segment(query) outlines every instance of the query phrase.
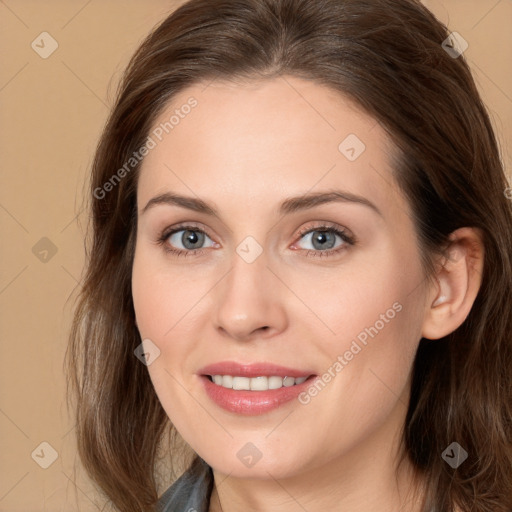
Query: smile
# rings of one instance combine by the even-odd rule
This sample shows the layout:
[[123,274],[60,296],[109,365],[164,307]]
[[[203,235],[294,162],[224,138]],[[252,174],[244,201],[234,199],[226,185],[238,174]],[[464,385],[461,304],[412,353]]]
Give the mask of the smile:
[[212,382],[227,389],[240,390],[263,391],[278,389],[285,387],[289,387],[303,383],[308,377],[298,377],[296,378],[288,376],[283,377],[279,376],[265,376],[249,377],[226,375],[214,375],[212,376],[208,376]]

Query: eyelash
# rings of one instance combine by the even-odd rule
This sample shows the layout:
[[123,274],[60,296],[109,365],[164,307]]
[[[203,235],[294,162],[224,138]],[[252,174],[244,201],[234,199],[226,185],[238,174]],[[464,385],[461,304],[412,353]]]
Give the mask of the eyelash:
[[[357,242],[356,238],[350,235],[344,230],[334,225],[328,225],[324,224],[319,226],[309,226],[300,230],[298,234],[300,238],[309,233],[317,231],[324,232],[331,232],[340,237],[345,243],[336,249],[326,250],[327,251],[300,249],[306,252],[306,257],[314,257],[314,258],[335,256],[340,252],[346,249],[347,244],[353,247]],[[188,225],[180,225],[175,227],[171,230],[164,230],[158,238],[157,243],[162,246],[164,251],[170,254],[180,257],[188,257],[198,255],[204,252],[205,248],[189,250],[174,249],[166,243],[169,237],[174,234],[181,231],[188,230],[202,233],[206,235],[211,239],[212,238],[207,231],[196,226]]]

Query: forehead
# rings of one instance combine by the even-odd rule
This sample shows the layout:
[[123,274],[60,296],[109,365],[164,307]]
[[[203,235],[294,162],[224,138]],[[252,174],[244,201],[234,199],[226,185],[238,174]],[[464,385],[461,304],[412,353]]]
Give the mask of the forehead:
[[385,202],[390,195],[397,200],[391,174],[389,154],[392,146],[380,124],[346,97],[320,84],[289,76],[269,80],[242,83],[218,82],[196,84],[180,92],[157,118],[149,134],[156,144],[144,159],[138,185],[139,207],[157,193],[173,190],[206,198],[219,205],[226,201],[239,201],[241,208],[249,201],[258,204],[280,200],[282,196],[341,187],[355,193],[363,193],[376,202]]

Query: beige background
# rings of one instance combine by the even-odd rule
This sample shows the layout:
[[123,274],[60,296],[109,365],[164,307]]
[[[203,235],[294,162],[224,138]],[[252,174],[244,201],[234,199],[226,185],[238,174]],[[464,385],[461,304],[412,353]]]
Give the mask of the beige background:
[[[3,60],[0,75],[0,152],[1,156],[0,223],[2,242],[0,273],[0,332],[2,345],[0,388],[0,511],[94,511],[103,509],[104,500],[95,491],[76,461],[73,424],[66,412],[62,365],[71,315],[71,294],[80,281],[83,263],[83,235],[88,215],[82,209],[83,188],[96,143],[112,102],[116,83],[132,52],[150,29],[181,2],[154,0],[143,2],[112,0],[58,1],[0,0],[0,36]],[[502,146],[503,158],[509,174],[512,168],[512,31],[512,0],[428,0],[424,2],[452,30],[459,32],[470,44],[465,53],[490,112]],[[58,42],[58,49],[45,60],[30,45],[45,30]],[[46,470],[34,462],[48,460],[50,452],[45,446],[38,448],[42,442],[48,442],[59,456]]]

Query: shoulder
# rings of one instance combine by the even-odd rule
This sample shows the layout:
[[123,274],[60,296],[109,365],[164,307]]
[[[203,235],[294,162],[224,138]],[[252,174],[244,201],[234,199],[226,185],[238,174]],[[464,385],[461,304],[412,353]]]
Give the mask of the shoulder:
[[158,503],[158,512],[187,512],[192,509],[198,512],[208,512],[210,498],[213,485],[213,474],[209,465],[203,460],[197,456],[189,467],[161,496]]

